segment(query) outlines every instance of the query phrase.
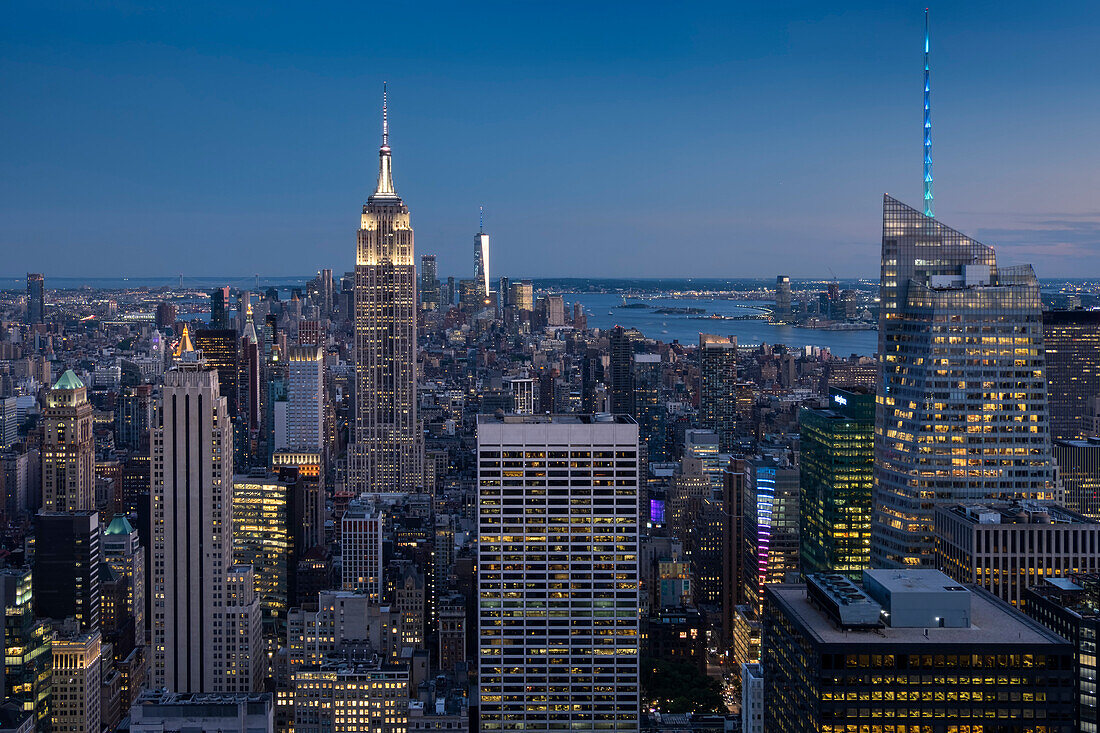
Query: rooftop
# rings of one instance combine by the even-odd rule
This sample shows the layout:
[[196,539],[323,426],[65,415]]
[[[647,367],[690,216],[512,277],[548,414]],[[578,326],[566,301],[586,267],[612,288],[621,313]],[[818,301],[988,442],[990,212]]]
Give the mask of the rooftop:
[[524,424],[531,425],[540,424],[575,425],[605,423],[610,424],[637,424],[633,418],[626,414],[596,413],[592,414],[541,414],[537,415],[529,414],[511,414],[497,415],[481,414],[477,416],[479,424]]
[[977,504],[956,504],[939,509],[970,524],[989,525],[1046,525],[1069,524],[1100,524],[1097,520],[1088,517],[1057,504],[1025,500],[1011,503],[1004,502]]
[[72,370],[66,370],[53,386],[53,389],[57,389],[72,390],[85,388],[85,386]]
[[[1062,644],[1067,643],[1060,637],[985,591],[971,587],[971,625],[967,628],[884,627],[880,629],[859,631],[841,629],[824,612],[810,601],[805,584],[768,584],[766,589],[791,618],[800,624],[811,638],[822,644],[844,645],[853,643],[923,645],[959,644],[968,647],[975,644]],[[926,581],[915,579],[911,581],[897,581],[918,587]],[[909,586],[903,590],[914,590]]]

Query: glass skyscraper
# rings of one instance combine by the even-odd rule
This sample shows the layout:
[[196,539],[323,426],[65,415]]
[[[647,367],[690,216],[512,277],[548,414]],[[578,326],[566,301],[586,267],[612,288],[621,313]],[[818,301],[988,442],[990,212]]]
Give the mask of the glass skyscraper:
[[1087,433],[1084,418],[1088,411],[1088,398],[1100,396],[1100,311],[1073,310],[1069,311],[1048,311],[1043,314],[1044,334],[1051,431],[1052,438],[1070,440],[1084,437]]
[[870,561],[871,497],[873,469],[873,435],[875,404],[874,394],[832,390],[828,409],[802,408],[800,415],[800,506],[801,538],[800,561],[803,574],[822,572],[837,572],[857,580]]
[[1038,282],[1030,265],[999,268],[993,250],[888,196],[884,197],[879,340],[880,374],[876,408],[874,502],[871,561],[873,567],[928,566],[933,562],[932,519],[936,504],[969,500],[1046,498],[1052,493],[1053,476],[1045,378],[1041,302]]

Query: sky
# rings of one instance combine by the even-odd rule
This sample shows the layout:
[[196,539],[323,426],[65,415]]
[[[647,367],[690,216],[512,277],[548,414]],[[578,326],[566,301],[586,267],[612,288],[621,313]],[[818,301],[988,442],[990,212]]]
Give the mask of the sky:
[[[0,33],[0,275],[40,271],[48,277],[307,275],[323,267],[351,270],[360,212],[376,181],[382,83],[388,81],[395,186],[410,208],[418,254],[436,253],[441,276],[471,277],[479,206],[492,241],[491,277],[653,277],[878,276],[883,192],[919,207],[922,195],[922,62],[924,2],[833,3],[353,2],[88,3],[8,0]],[[933,156],[937,219],[996,247],[1002,264],[1032,263],[1042,278],[1100,276],[1100,43],[1100,6],[1085,2],[1040,3],[947,2],[931,6]]]

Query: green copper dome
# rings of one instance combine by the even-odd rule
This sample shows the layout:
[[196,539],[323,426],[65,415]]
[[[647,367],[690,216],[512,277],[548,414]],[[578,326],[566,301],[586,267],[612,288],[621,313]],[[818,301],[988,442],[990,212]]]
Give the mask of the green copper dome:
[[66,370],[53,386],[53,389],[64,389],[68,390],[83,389],[85,386],[72,370]]

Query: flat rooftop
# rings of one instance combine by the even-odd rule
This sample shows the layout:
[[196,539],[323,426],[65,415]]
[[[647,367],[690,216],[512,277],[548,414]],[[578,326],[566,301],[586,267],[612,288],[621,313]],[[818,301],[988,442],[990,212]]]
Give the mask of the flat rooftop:
[[1000,525],[1045,525],[1076,524],[1095,525],[1100,523],[1096,520],[1057,504],[1029,501],[1011,502],[988,502],[980,504],[959,504],[943,507],[942,510],[970,524],[987,524],[993,527]]
[[637,424],[631,416],[623,414],[596,413],[594,414],[505,414],[501,415],[485,414],[478,414],[477,419],[478,424],[518,424],[533,425],[544,424],[567,425],[600,424]]
[[[986,644],[1068,644],[1062,638],[986,592],[967,587],[971,594],[971,626],[967,628],[904,628],[886,627],[872,631],[841,630],[821,609],[810,603],[805,584],[769,584],[766,588],[786,610],[789,615],[806,629],[809,636],[821,644],[841,645],[858,643],[932,645],[955,644],[963,645]],[[937,584],[936,590],[942,591],[942,584]],[[914,590],[907,587],[902,590]]]

